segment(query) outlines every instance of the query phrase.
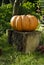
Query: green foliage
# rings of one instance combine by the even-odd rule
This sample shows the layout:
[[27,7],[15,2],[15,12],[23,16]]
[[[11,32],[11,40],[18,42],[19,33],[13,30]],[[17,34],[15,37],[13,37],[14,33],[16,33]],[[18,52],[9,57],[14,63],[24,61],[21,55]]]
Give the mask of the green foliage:
[[23,6],[23,13],[26,14],[30,14],[28,13],[32,14],[35,10],[35,5],[30,2],[26,2],[28,3],[24,3]]
[[0,15],[1,19],[0,17],[1,21],[4,21],[9,22],[12,15],[12,5],[10,4],[6,5],[4,5],[0,7]]
[[37,13],[36,12],[36,8],[34,3],[28,2],[26,3],[25,3],[21,6],[19,8],[19,13],[20,15],[25,14],[25,15],[28,14],[34,15],[38,18],[40,18],[40,12],[39,14]]
[[[27,3],[25,3],[20,7],[20,12],[19,12],[20,14],[30,14],[33,13],[33,11],[35,11],[35,7],[34,7],[34,4],[31,3],[31,2],[27,2]],[[32,11],[32,10],[34,10]]]
[[11,16],[12,16],[12,5],[10,4],[6,5],[4,5],[0,7],[0,37],[6,30],[6,29],[10,28],[10,24],[9,24]]

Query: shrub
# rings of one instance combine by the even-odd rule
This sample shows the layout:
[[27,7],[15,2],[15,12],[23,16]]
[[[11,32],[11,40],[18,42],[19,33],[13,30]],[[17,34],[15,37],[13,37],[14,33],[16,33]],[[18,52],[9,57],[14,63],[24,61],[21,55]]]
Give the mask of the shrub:
[[36,13],[36,8],[34,3],[28,2],[26,3],[25,3],[21,6],[19,8],[19,14],[26,14],[24,15],[29,14],[35,15],[37,18],[40,18],[40,14]]
[[22,8],[20,10],[22,11],[18,13],[25,14],[29,14],[30,12],[30,14],[34,12],[35,10],[35,5],[30,2],[26,2],[28,3],[24,3],[20,8]]
[[0,7],[0,37],[6,30],[6,29],[10,28],[9,21],[10,23],[10,19],[12,15],[12,5],[10,4],[6,5],[4,5]]
[[0,15],[1,19],[0,17],[1,21],[2,23],[2,20],[8,22],[9,22],[12,15],[12,5],[10,4],[6,5],[4,5],[0,7]]

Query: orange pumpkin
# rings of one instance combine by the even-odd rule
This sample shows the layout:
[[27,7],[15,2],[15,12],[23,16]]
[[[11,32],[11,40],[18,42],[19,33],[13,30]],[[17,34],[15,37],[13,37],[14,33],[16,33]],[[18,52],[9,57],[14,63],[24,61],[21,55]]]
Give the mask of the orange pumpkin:
[[30,31],[35,30],[38,24],[38,20],[35,16],[31,15],[19,15],[17,16],[18,15],[12,17],[10,22],[11,26],[14,30],[21,31]]

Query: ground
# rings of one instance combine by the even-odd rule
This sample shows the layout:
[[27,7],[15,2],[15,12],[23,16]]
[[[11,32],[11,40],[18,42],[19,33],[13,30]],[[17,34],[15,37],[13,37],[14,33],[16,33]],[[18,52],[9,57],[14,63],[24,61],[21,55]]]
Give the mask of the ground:
[[2,54],[0,56],[0,65],[44,65],[44,54],[37,51],[36,51],[32,53],[25,54],[18,51],[16,51],[15,46],[11,46],[7,41],[7,35],[5,33],[4,35],[0,37],[0,49],[2,49]]

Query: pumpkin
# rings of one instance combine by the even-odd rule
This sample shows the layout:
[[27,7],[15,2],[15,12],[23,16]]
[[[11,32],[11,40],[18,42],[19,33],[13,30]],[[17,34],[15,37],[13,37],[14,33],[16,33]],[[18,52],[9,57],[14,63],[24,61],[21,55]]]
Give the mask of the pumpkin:
[[11,19],[10,24],[13,29],[19,31],[31,31],[36,29],[38,24],[38,20],[35,16],[31,15],[16,15],[15,17],[14,15]]

